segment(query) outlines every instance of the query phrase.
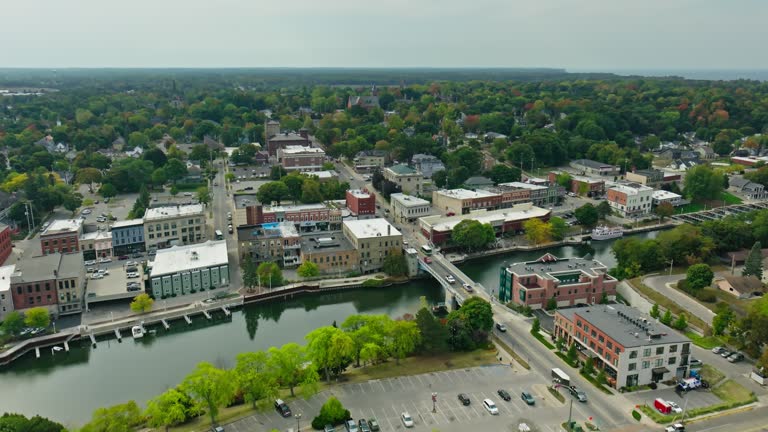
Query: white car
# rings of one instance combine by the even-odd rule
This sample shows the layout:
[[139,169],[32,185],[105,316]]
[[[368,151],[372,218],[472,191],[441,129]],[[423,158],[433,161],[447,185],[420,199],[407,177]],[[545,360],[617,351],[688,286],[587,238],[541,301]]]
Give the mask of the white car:
[[84,264],[86,266],[90,266],[98,264],[96,260],[87,260],[89,261],[85,261]]
[[408,412],[402,412],[401,415],[401,420],[403,424],[406,428],[410,428],[414,427],[414,422],[412,418]]
[[446,275],[446,279],[448,283],[452,284],[456,282],[455,278],[451,275]]
[[482,403],[485,409],[492,415],[498,415],[499,411],[497,407],[493,401],[489,399],[484,399]]
[[193,196],[192,195],[192,193],[190,192],[186,192],[185,191],[184,196],[189,197]]
[[106,222],[106,218],[101,216],[96,219],[96,220],[99,224],[100,223]]
[[137,278],[139,277],[139,273],[135,272],[130,272],[126,274],[126,276],[128,279]]
[[86,209],[82,210],[81,214],[83,215],[87,215],[91,213],[91,210],[89,209]]
[[137,266],[138,264],[138,262],[131,260],[126,263],[126,267]]
[[111,258],[105,257],[103,258],[101,258],[97,261],[100,263],[110,263],[112,261]]
[[672,401],[666,401],[671,408],[673,412],[678,413],[682,413],[682,409],[676,402]]
[[104,278],[104,275],[100,273],[93,273],[90,278],[93,280],[102,279]]

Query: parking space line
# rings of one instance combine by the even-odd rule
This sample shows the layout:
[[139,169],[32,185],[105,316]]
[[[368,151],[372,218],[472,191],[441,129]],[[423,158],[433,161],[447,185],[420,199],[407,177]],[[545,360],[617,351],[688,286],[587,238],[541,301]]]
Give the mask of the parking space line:
[[382,390],[382,391],[386,392],[386,390],[383,383],[382,384],[381,380],[377,380],[378,384],[381,386]]
[[413,377],[414,376],[409,376],[407,377],[410,384],[413,388],[418,388],[419,386],[419,385]]

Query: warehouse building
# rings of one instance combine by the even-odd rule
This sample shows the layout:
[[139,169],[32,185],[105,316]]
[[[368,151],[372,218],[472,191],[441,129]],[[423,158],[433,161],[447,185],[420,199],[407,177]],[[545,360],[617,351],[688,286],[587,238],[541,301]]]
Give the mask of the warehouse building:
[[152,265],[149,280],[152,295],[157,299],[174,295],[178,296],[228,286],[230,282],[229,267],[226,240],[210,241],[200,244],[173,247],[159,250]]

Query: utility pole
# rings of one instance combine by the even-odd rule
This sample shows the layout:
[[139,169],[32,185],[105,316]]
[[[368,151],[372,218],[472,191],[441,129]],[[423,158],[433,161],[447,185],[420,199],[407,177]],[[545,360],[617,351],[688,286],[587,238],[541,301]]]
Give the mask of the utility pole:
[[572,412],[573,398],[570,398],[569,413],[568,422],[568,424],[569,426],[572,420]]
[[669,276],[671,276],[672,275],[672,271],[673,267],[674,259],[671,259],[670,263],[670,267]]

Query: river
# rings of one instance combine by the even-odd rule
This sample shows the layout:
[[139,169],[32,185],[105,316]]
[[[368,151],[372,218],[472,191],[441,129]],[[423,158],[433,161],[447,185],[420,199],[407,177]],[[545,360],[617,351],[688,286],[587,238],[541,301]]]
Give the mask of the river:
[[[434,281],[422,280],[378,290],[356,290],[310,296],[282,303],[249,306],[234,312],[227,320],[220,315],[211,322],[198,316],[190,327],[181,321],[174,322],[170,331],[158,329],[157,334],[136,342],[127,336],[120,344],[114,339],[99,340],[97,348],[92,348],[87,340],[74,343],[69,353],[42,350],[40,359],[29,353],[0,372],[0,406],[4,412],[17,412],[29,415],[37,414],[71,425],[82,424],[89,419],[94,409],[124,402],[132,399],[143,405],[150,398],[177,384],[201,361],[208,361],[220,367],[232,367],[237,353],[265,349],[291,342],[304,343],[304,336],[313,329],[336,322],[340,324],[347,316],[355,314],[386,314],[394,318],[417,311],[420,297],[425,296],[430,303],[445,301],[445,296],[441,287]],[[533,252],[507,254],[466,263],[459,266],[469,276],[489,289],[497,287],[499,267],[505,262],[518,262],[537,258],[547,252],[563,257],[580,256],[588,252],[611,268],[615,263],[609,242],[597,242],[593,247],[562,247]],[[646,233],[642,237],[653,237],[656,233]]]

